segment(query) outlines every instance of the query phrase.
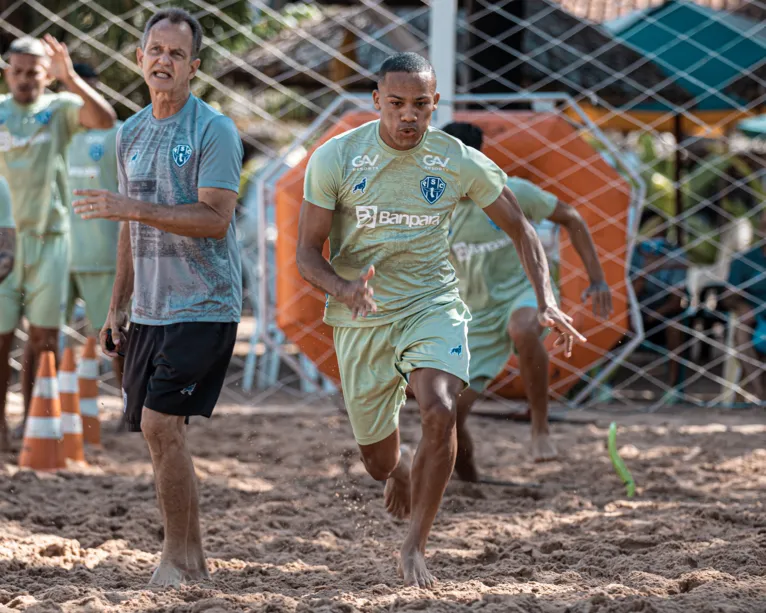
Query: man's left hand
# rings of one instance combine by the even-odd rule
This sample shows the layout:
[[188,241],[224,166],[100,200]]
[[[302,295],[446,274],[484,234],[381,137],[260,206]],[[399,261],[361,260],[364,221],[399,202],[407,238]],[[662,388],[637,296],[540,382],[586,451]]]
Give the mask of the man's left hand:
[[552,328],[559,334],[559,338],[556,340],[555,345],[565,344],[565,355],[567,358],[571,357],[575,339],[582,343],[588,342],[586,338],[576,330],[572,324],[573,319],[564,313],[556,306],[550,306],[538,313],[538,322],[544,327],[548,327]]
[[75,190],[74,195],[84,197],[73,202],[73,211],[84,219],[105,219],[115,221],[132,221],[136,208],[136,201],[106,190]]
[[47,53],[51,60],[48,69],[49,76],[61,83],[65,83],[69,79],[75,74],[72,61],[66,45],[60,42],[48,33],[43,37],[43,43]]
[[598,281],[596,282],[591,282],[590,286],[583,292],[582,299],[584,304],[590,298],[592,302],[592,309],[595,316],[603,320],[607,319],[613,311],[612,299],[609,287],[605,281]]

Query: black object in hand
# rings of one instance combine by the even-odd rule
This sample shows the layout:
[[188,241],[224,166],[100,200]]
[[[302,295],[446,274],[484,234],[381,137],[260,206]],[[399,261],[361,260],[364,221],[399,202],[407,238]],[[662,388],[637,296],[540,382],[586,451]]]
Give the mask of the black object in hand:
[[[106,330],[106,335],[105,348],[110,352],[115,352],[116,346],[113,341],[112,332],[111,328]],[[125,354],[123,352],[117,351],[117,355],[124,358]]]

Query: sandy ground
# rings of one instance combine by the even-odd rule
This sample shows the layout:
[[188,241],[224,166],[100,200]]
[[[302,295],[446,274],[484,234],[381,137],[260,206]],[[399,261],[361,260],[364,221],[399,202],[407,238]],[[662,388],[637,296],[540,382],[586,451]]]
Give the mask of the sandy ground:
[[[555,440],[563,453],[562,461],[537,466],[527,459],[528,426],[485,417],[473,420],[483,472],[493,478],[525,483],[517,487],[450,485],[430,543],[429,564],[441,583],[431,591],[400,587],[394,563],[406,526],[388,518],[382,506],[382,486],[364,475],[345,417],[316,403],[285,414],[284,407],[254,414],[248,407],[223,407],[211,421],[193,421],[189,434],[201,485],[204,537],[213,581],[176,590],[151,590],[144,588],[158,557],[162,535],[147,450],[140,436],[105,434],[105,451],[89,453],[90,467],[47,476],[16,470],[13,455],[5,456],[0,476],[0,611],[57,612],[86,611],[196,613],[245,611],[282,612],[485,611],[530,613],[705,612],[766,612],[766,515],[762,501],[766,477],[766,414],[721,414],[695,411],[677,415],[620,417],[619,443],[639,485],[639,496],[628,501],[604,451],[609,416],[601,412],[596,423],[554,425]],[[404,439],[415,442],[420,430],[416,414],[403,415]]]

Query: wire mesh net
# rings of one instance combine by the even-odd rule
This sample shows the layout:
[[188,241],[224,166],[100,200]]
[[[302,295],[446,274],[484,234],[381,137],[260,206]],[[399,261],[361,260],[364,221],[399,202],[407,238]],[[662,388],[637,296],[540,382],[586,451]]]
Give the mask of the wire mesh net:
[[[760,286],[766,270],[755,261],[732,283],[731,264],[764,244],[760,230],[764,201],[764,150],[757,128],[742,128],[762,111],[766,97],[766,4],[754,1],[727,1],[473,0],[457,3],[454,113],[487,120],[487,149],[504,160],[506,171],[526,177],[577,209],[588,222],[618,307],[610,321],[597,322],[578,298],[589,282],[568,235],[549,224],[539,225],[565,308],[589,329],[590,343],[573,363],[552,351],[552,397],[570,406],[620,405],[632,409],[654,409],[669,403],[734,405],[763,398],[759,336]],[[351,113],[369,113],[376,69],[385,57],[397,51],[430,52],[431,2],[288,3],[262,0],[174,1],[200,19],[205,32],[202,68],[193,84],[194,92],[235,119],[247,151],[238,218],[244,273],[246,312],[225,393],[232,400],[262,401],[338,392],[333,345],[321,318],[324,297],[301,281],[295,270],[294,253],[302,167],[311,148],[329,131],[344,125]],[[51,33],[68,43],[72,56],[99,69],[101,91],[124,119],[148,103],[148,95],[134,57],[148,16],[171,3],[142,0],[0,0],[0,50],[18,35]],[[490,398],[523,401],[518,386],[518,365],[512,361],[489,389]],[[509,142],[531,137],[536,149],[521,155]],[[71,338],[81,339],[82,320],[66,329]],[[113,391],[110,371],[104,368],[104,391]],[[292,317],[297,305],[310,305],[304,315]],[[551,121],[568,129],[552,136]],[[19,368],[20,348],[12,357]]]

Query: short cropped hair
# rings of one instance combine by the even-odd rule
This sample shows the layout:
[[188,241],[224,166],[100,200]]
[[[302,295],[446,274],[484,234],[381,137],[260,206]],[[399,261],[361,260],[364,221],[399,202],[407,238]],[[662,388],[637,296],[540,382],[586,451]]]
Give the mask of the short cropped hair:
[[478,125],[466,122],[451,122],[441,129],[448,134],[456,138],[462,142],[467,146],[480,150],[483,145],[483,131]]
[[203,33],[201,25],[198,20],[185,10],[177,8],[170,8],[158,11],[148,20],[145,26],[142,38],[141,45],[144,50],[146,47],[151,29],[160,21],[167,20],[173,24],[180,24],[185,23],[191,28],[193,40],[192,47],[192,59],[197,58],[201,49]]
[[390,56],[382,63],[378,71],[378,83],[380,83],[388,73],[402,72],[405,73],[429,73],[435,76],[435,72],[432,66],[428,60],[419,54],[412,52],[401,52]]

